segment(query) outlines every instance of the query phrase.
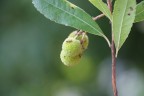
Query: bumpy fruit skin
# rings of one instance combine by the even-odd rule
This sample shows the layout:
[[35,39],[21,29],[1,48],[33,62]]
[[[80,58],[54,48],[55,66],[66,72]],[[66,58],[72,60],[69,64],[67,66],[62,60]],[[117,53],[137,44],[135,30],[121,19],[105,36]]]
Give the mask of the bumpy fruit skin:
[[85,34],[81,42],[82,42],[82,46],[84,50],[86,50],[88,46],[89,42],[88,36]]
[[68,37],[73,37],[74,38],[78,33],[78,31],[74,31],[70,33]]
[[69,66],[73,66],[79,63],[79,62],[81,58],[81,53],[78,54],[74,56],[69,55],[63,50],[62,50],[60,55],[61,61],[62,61],[64,65]]
[[81,42],[78,40],[74,38],[70,37],[69,37],[63,42],[62,46],[62,50],[64,50],[65,51],[67,55],[72,56],[74,56],[80,53],[82,53],[82,49]]
[[89,43],[89,39],[87,35],[85,34],[87,33],[74,31],[71,33],[70,33],[68,37],[77,38],[75,39],[80,40],[83,50],[83,51],[87,49]]
[[64,65],[68,66],[72,66],[77,64],[80,60],[83,52],[87,49],[89,41],[88,37],[85,32],[81,32],[75,31],[71,33],[68,37],[69,38],[66,38],[62,45],[62,50],[60,54],[61,61],[65,64]]

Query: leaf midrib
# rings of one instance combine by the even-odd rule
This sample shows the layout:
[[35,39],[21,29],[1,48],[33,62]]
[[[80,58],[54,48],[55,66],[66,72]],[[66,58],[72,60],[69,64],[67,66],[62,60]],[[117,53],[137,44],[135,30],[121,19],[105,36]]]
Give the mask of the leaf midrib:
[[[85,21],[84,21],[80,18],[79,18],[72,14],[58,7],[53,4],[50,3],[45,0],[44,0],[45,2],[57,8],[62,11],[66,12],[68,14],[73,16],[79,20],[83,22],[89,26],[91,27],[98,32],[99,32],[100,35],[104,36],[101,32],[97,30],[91,25]],[[69,3],[68,0],[67,2]]]
[[[117,51],[119,48],[120,39],[122,31],[122,27],[124,19],[125,18],[122,18],[122,21],[120,27],[120,31],[118,41]],[[125,16],[126,10],[128,3],[129,0],[127,0],[127,3],[125,8],[124,13],[122,17],[123,17]]]

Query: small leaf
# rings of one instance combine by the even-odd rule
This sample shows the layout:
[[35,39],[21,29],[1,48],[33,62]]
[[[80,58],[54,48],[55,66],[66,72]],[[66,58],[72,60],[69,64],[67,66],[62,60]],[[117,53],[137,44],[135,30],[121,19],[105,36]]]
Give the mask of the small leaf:
[[109,18],[111,20],[112,20],[112,16],[110,11],[107,5],[108,4],[106,4],[101,0],[89,0],[90,2],[102,12],[103,12],[103,14]]
[[136,0],[116,0],[115,2],[113,15],[112,26],[112,31],[114,35],[114,40],[116,48],[116,57],[117,55],[119,50],[127,38],[129,34],[135,18],[136,4]]
[[104,35],[102,31],[96,22],[92,20],[91,16],[89,15],[83,10],[71,3],[66,0],[33,0],[33,3],[34,5],[41,14],[42,14],[47,18],[51,20],[56,22],[57,23],[62,24],[66,26],[70,26],[90,33],[93,34],[101,36],[105,37],[104,36]]
[[139,3],[136,8],[136,13],[135,22],[139,22],[144,20],[144,1],[143,1]]

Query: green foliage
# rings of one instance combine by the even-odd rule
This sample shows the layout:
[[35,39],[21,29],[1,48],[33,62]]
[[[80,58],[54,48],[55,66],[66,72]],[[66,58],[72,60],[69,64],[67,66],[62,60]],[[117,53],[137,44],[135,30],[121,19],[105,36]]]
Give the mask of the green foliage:
[[136,13],[135,22],[139,22],[144,20],[144,1],[143,1],[139,3],[136,8]]
[[116,0],[115,2],[113,15],[112,26],[112,31],[114,35],[114,40],[116,48],[116,55],[117,55],[119,50],[127,38],[129,34],[135,18],[135,14],[136,0]]
[[104,16],[107,16],[112,22],[112,18],[110,10],[108,8],[107,4],[106,4],[101,0],[89,0],[90,2],[102,12],[104,12],[102,13],[106,15]]
[[66,0],[33,0],[33,3],[35,7],[36,7],[38,11],[40,11],[43,15],[51,20],[61,24],[65,24],[64,25],[73,27],[84,31],[89,32],[96,35],[103,36],[105,35],[102,32],[102,31],[96,22],[93,21],[90,15],[88,15],[85,11],[71,3]]
[[[110,46],[110,43],[108,39],[104,34],[98,24],[93,20],[92,21],[92,17],[82,9],[73,4],[66,0],[33,0],[33,3],[34,5],[40,13],[41,13],[47,18],[57,23],[62,24],[66,26],[70,26],[83,31],[96,35],[101,36],[106,40],[109,46]],[[144,1],[137,5],[137,8],[136,5],[136,0],[115,0],[114,9],[112,15],[111,13],[106,3],[105,3],[101,0],[89,0],[92,4],[102,12],[112,23],[112,34],[114,37],[114,41],[116,49],[116,57],[117,55],[119,50],[122,46],[127,38],[131,30],[131,28],[134,22],[138,22],[144,20]]]
[[[1,11],[0,18],[0,96],[63,96],[67,96],[71,95],[76,96],[111,96],[110,92],[108,91],[110,86],[107,82],[107,78],[109,78],[111,72],[109,68],[111,67],[109,59],[110,59],[110,51],[102,38],[88,34],[90,38],[90,44],[88,49],[83,56],[80,61],[78,65],[71,67],[64,66],[60,61],[59,56],[63,39],[74,29],[70,27],[63,26],[50,21],[43,17],[34,7],[30,0],[0,0],[0,13]],[[119,77],[123,77],[127,75],[126,81],[131,82],[130,84],[126,82],[128,86],[126,87],[121,84],[123,86],[119,86],[120,89],[129,89],[134,91],[127,92],[125,96],[131,96],[131,94],[135,94],[135,96],[144,96],[144,47],[143,40],[144,42],[144,30],[143,23],[136,23],[132,31],[131,38],[127,40],[127,44],[123,48],[123,52],[121,52],[120,57],[125,57],[118,60],[118,69],[119,67],[124,74]],[[94,8],[91,9],[91,6],[88,0],[68,0],[73,1],[78,5],[87,10],[91,15],[97,14],[98,10]],[[108,23],[106,25],[107,20],[105,18],[97,21],[102,25],[103,29],[102,30],[109,35],[110,33]],[[127,67],[125,71],[123,69],[123,67]],[[133,89],[130,89],[134,83]],[[129,79],[129,75],[133,77]],[[123,91],[118,93],[124,93]],[[126,74],[130,72],[131,70],[130,74]],[[104,85],[108,87],[104,87]],[[137,94],[134,93],[137,92]]]

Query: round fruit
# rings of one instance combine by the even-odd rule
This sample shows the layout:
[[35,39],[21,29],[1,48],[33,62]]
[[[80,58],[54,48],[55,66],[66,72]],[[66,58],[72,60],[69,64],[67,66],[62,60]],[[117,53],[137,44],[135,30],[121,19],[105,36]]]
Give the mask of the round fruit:
[[74,32],[70,33],[69,37],[75,38],[80,41],[82,46],[83,50],[87,49],[89,43],[89,39],[86,33],[84,32],[72,31]]
[[63,52],[64,50],[66,54],[70,56],[74,56],[80,53],[82,53],[82,46],[80,41],[74,38],[70,37],[68,37],[63,43],[62,48]]
[[72,66],[78,64],[78,62],[79,62],[81,58],[81,54],[75,55],[77,56],[71,56],[66,54],[64,50],[62,50],[60,56],[61,60],[64,64],[64,65],[68,66]]
[[85,32],[80,31],[78,32],[79,31],[75,31],[71,33],[68,37],[69,38],[66,38],[62,45],[62,50],[60,54],[61,61],[65,64],[63,65],[70,66],[77,64],[80,60],[82,55],[82,54],[85,50],[86,48],[87,50],[88,44],[89,42],[88,37]]
[[73,37],[74,38],[78,35],[78,31],[74,31],[70,33],[68,37]]
[[88,37],[85,33],[81,41],[82,46],[84,50],[87,49],[89,42],[89,41]]

